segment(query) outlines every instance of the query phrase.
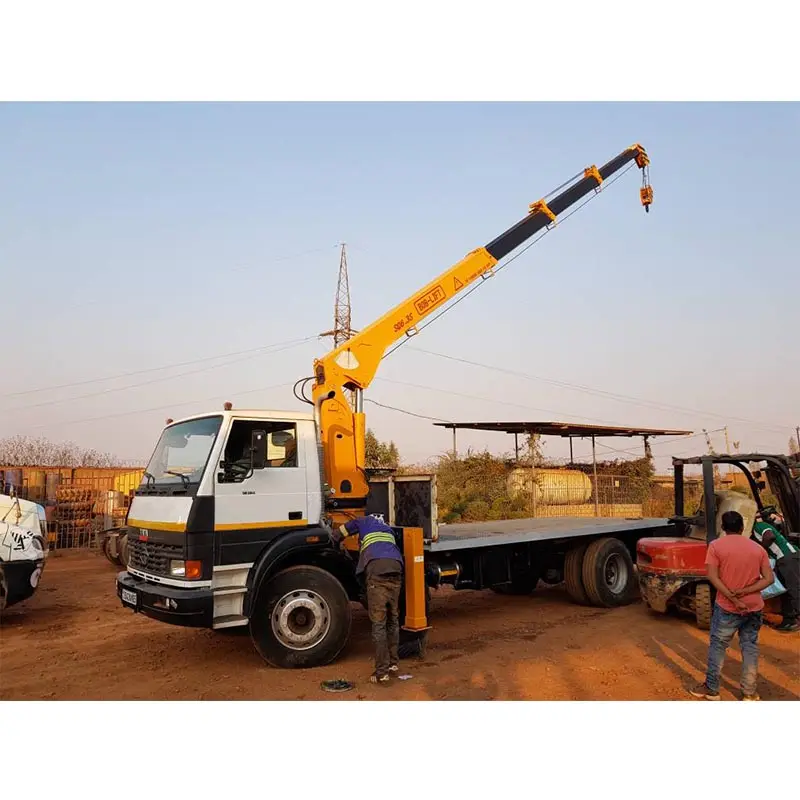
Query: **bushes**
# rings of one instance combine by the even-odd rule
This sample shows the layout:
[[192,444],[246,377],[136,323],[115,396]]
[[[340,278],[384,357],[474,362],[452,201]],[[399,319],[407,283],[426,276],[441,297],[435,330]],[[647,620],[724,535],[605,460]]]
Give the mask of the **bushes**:
[[507,486],[507,469],[503,459],[494,457],[487,451],[476,453],[469,451],[464,459],[454,459],[452,454],[441,456],[436,466],[440,520],[445,523],[492,520],[527,516],[525,499],[514,499],[509,496]]

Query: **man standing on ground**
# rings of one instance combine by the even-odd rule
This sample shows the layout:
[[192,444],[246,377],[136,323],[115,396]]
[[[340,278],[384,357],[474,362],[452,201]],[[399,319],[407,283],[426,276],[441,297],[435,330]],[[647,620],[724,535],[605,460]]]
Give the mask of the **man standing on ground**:
[[712,617],[706,676],[705,682],[689,690],[693,696],[713,700],[719,700],[720,678],[727,648],[734,635],[738,632],[742,661],[741,684],[742,700],[759,700],[756,688],[758,669],[758,639],[764,604],[761,591],[773,583],[774,576],[765,550],[755,542],[743,536],[744,522],[739,512],[729,511],[722,515],[722,528],[725,534],[709,545],[706,560],[708,576],[717,593]]
[[340,541],[350,535],[358,535],[359,557],[355,575],[365,577],[368,612],[372,627],[372,636],[375,649],[375,673],[370,677],[371,682],[384,684],[389,681],[390,675],[399,671],[399,602],[402,585],[403,557],[397,545],[392,529],[377,517],[372,515],[352,520],[341,526],[334,537]]
[[775,561],[775,572],[786,590],[781,598],[782,623],[775,628],[778,632],[795,632],[800,631],[800,551],[782,535],[778,527],[782,521],[781,516],[774,514],[761,515],[763,521],[756,521],[753,530],[753,538],[762,545]]

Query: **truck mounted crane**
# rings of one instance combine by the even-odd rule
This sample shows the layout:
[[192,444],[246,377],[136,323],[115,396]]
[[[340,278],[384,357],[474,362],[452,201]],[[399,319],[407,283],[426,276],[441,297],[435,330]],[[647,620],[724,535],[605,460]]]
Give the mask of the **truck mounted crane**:
[[363,599],[355,574],[354,542],[346,540],[344,552],[332,545],[331,529],[352,517],[375,511],[388,513],[405,556],[403,627],[405,637],[423,644],[429,629],[427,614],[429,589],[448,583],[457,588],[503,588],[509,593],[532,591],[544,571],[561,570],[573,599],[609,607],[629,601],[634,584],[632,559],[639,538],[666,532],[667,520],[571,520],[565,528],[564,520],[512,520],[482,532],[480,524],[451,526],[440,536],[432,486],[417,512],[398,512],[391,498],[404,489],[401,479],[387,491],[372,483],[366,467],[364,395],[389,347],[419,331],[422,321],[447,307],[451,300],[479,280],[490,277],[501,260],[549,226],[584,197],[599,190],[609,178],[632,164],[642,170],[641,202],[647,212],[654,196],[649,183],[649,156],[637,143],[600,167],[590,165],[553,194],[531,204],[525,217],[486,245],[477,249],[314,364],[313,375],[296,383],[295,394],[314,408],[311,413],[235,409],[227,402],[222,410],[167,423],[133,500],[127,518],[129,563],[117,579],[117,593],[123,605],[165,623],[218,629],[248,625],[255,647],[267,662],[278,667],[310,667],[332,662],[350,636],[351,602]]

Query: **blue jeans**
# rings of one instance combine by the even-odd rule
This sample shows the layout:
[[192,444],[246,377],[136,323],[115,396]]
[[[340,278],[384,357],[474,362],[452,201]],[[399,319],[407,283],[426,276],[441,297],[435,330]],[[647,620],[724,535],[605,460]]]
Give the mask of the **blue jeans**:
[[712,618],[705,685],[710,692],[718,693],[720,688],[720,678],[727,648],[737,631],[742,655],[741,689],[744,694],[749,695],[755,694],[758,669],[758,636],[762,621],[761,611],[744,614],[729,613],[715,603]]

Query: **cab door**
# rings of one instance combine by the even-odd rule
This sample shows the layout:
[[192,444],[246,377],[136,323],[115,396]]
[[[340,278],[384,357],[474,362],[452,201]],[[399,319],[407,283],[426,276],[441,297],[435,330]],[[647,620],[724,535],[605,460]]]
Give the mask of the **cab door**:
[[[297,422],[284,420],[233,419],[215,479],[215,530],[219,535],[223,564],[242,563],[253,560],[261,550],[252,546],[271,540],[284,529],[308,525],[308,507],[305,448],[298,446]],[[266,434],[266,462],[262,468],[253,468],[250,454],[254,431]]]

